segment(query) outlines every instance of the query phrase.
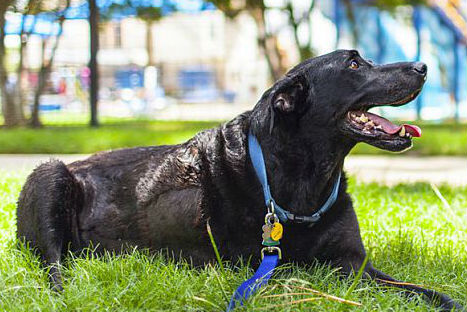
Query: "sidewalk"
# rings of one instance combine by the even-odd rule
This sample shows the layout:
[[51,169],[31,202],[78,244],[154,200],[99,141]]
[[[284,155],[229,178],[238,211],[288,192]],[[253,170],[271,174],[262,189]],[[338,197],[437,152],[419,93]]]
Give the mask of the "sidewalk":
[[[412,182],[421,181],[438,184],[445,183],[458,186],[462,185],[467,187],[467,157],[414,157],[400,155],[402,156],[350,156],[346,158],[345,168],[348,173],[357,177],[358,180],[364,182],[377,182],[389,185],[405,182]],[[27,173],[39,164],[46,161],[51,158],[59,159],[67,163],[88,157],[86,155],[0,155],[0,171],[22,171]]]
[[467,157],[422,157],[402,156],[351,156],[346,159],[345,166],[346,171],[351,174],[356,176],[358,180],[366,182],[377,182],[392,185],[404,182],[415,182],[420,181],[437,184],[447,183],[451,185],[460,186],[467,186]]

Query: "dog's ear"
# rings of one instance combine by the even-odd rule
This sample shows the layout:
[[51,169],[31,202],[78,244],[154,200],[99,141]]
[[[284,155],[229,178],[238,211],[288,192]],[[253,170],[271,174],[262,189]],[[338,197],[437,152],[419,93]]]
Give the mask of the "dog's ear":
[[283,114],[300,113],[303,109],[304,103],[303,103],[306,99],[305,82],[300,80],[296,78],[295,79],[286,77],[278,82],[274,91],[271,95],[271,105],[274,111]]
[[284,113],[288,113],[293,111],[294,109],[294,104],[291,98],[288,94],[284,93],[280,93],[275,99],[273,103],[273,107],[277,110]]
[[307,82],[303,77],[297,76],[292,77],[287,75],[280,80],[270,89],[270,93],[268,94],[269,112],[270,121],[269,132],[272,133],[276,121],[283,120],[296,121],[303,113],[307,108],[308,86]]

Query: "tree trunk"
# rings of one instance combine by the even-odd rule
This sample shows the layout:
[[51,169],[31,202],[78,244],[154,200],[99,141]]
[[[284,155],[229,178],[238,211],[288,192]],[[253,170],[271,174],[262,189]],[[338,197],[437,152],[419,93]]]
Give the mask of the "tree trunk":
[[[63,29],[63,24],[65,20],[65,16],[63,15],[59,17],[59,31],[55,38],[51,52],[48,60],[46,60],[45,53],[47,41],[43,38],[42,45],[42,64],[38,76],[38,84],[35,93],[34,98],[33,109],[31,117],[31,125],[34,129],[42,126],[40,119],[39,113],[40,103],[40,97],[42,94],[46,85],[50,72],[52,68],[57,49],[62,35]],[[67,0],[65,9],[62,11],[65,12],[69,8],[71,0]]]
[[46,45],[46,39],[42,39],[41,46],[42,64],[40,70],[38,74],[38,84],[35,91],[30,123],[32,128],[38,128],[42,126],[39,115],[40,101],[40,97],[42,94],[45,87],[47,75],[46,74],[45,53]]
[[279,79],[285,72],[285,68],[283,65],[282,58],[277,47],[277,43],[275,37],[267,33],[266,29],[265,18],[265,13],[264,9],[258,8],[248,10],[255,21],[258,29],[258,43],[264,54],[267,61],[271,76],[274,81]]
[[153,32],[152,28],[155,22],[151,21],[146,21],[146,30],[147,28],[146,35],[146,46],[148,57],[147,67],[148,66],[155,66],[154,52],[153,45]]
[[25,47],[25,43],[21,42],[19,54],[20,54],[19,59],[19,64],[17,70],[17,81],[15,101],[17,110],[19,117],[23,123],[25,121],[24,108],[25,101],[24,100],[23,85],[22,87],[23,82],[24,62]]
[[30,35],[25,33],[25,16],[23,13],[20,34],[20,42],[19,59],[19,63],[16,72],[17,77],[16,96],[16,100],[15,100],[19,116],[24,124],[25,119],[24,110],[25,99],[24,95],[25,91],[22,84],[23,82],[24,63],[27,44],[27,40],[26,38]]
[[21,115],[18,111],[16,106],[14,94],[14,87],[9,84],[8,79],[8,75],[6,67],[6,50],[4,42],[5,34],[4,30],[6,22],[5,15],[8,7],[11,1],[6,1],[0,4],[0,87],[2,98],[2,111],[4,119],[4,126],[10,127],[17,126],[22,124],[22,120]]
[[[312,1],[306,13],[297,20],[294,15],[293,8],[293,1],[289,0],[285,6],[285,10],[289,16],[289,22],[292,27],[294,35],[294,38],[300,58],[300,61],[303,61],[309,58],[314,56],[314,53],[312,47],[311,33],[312,29],[311,28],[311,24],[309,16],[313,10],[316,0]],[[307,40],[305,44],[301,44],[298,35],[298,29],[299,25],[304,22],[306,22],[309,32]]]
[[95,127],[99,126],[98,118],[97,113],[98,106],[99,77],[97,59],[97,54],[99,47],[99,31],[98,27],[99,19],[99,10],[97,6],[96,0],[89,0],[89,10],[90,44],[90,59],[89,63],[90,73],[90,105],[91,113],[90,126]]

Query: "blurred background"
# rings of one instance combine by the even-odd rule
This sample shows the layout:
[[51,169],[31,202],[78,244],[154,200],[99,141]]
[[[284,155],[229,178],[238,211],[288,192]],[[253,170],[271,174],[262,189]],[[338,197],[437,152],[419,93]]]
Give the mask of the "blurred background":
[[[2,0],[0,4],[0,71],[1,103],[0,154],[87,154],[102,150],[141,145],[168,144],[181,142],[204,128],[211,127],[253,107],[263,92],[288,69],[304,59],[342,48],[356,48],[366,58],[378,63],[419,60],[427,63],[429,70],[427,84],[416,101],[400,108],[383,108],[378,112],[393,120],[408,121],[416,120],[425,133],[410,152],[412,156],[466,156],[467,149],[467,0],[461,0],[309,0],[88,0]],[[385,154],[379,150],[359,143],[353,154]]]

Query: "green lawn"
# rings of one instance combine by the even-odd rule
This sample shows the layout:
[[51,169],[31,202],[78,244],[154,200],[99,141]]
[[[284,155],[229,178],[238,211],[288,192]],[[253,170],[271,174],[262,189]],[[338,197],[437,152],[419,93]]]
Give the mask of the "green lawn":
[[55,154],[92,153],[99,151],[127,147],[169,144],[175,144],[185,141],[201,130],[216,126],[219,122],[200,122],[142,121],[130,121],[126,120],[120,121],[111,120],[106,122],[100,128],[90,128],[81,124],[56,125],[45,127],[41,129],[27,129],[23,128],[13,129],[0,129],[0,153],[26,153],[51,153]]
[[[115,149],[125,147],[180,143],[191,137],[200,130],[217,126],[219,122],[200,122],[125,120],[112,118],[104,120],[103,125],[97,129],[92,129],[85,126],[84,120],[70,121],[65,119],[66,123],[49,121],[48,126],[42,129],[8,129],[0,128],[0,153],[53,153],[57,154],[82,153],[92,153],[103,150]],[[421,125],[423,132],[423,137],[414,139],[414,146],[408,153],[415,155],[467,155],[467,124],[442,124],[438,125],[426,123]],[[358,144],[352,154],[391,154],[364,144]]]
[[[218,266],[194,269],[185,264],[176,264],[159,256],[151,256],[140,252],[118,257],[100,257],[70,258],[64,271],[65,279],[65,291],[61,294],[54,293],[48,287],[46,275],[39,267],[38,260],[27,251],[15,249],[15,203],[25,176],[21,174],[0,173],[0,310],[47,311],[89,311],[93,310],[124,311],[221,311],[226,307],[227,298],[240,283],[253,272],[244,265],[227,265],[224,273]],[[402,185],[392,188],[369,184],[357,184],[351,180],[350,187],[357,211],[365,244],[375,266],[399,279],[425,285],[448,294],[465,304],[467,297],[467,203],[467,188],[440,187],[440,191],[451,207],[446,208],[428,184]],[[420,297],[410,301],[399,295],[399,290],[389,289],[385,291],[370,282],[359,282],[352,291],[352,280],[341,280],[334,271],[327,267],[315,265],[308,267],[283,265],[267,287],[253,297],[243,311],[434,311]],[[353,307],[314,295],[286,295],[306,291],[296,287],[305,287],[360,303],[362,307]],[[301,299],[309,299],[303,303],[292,303]]]

